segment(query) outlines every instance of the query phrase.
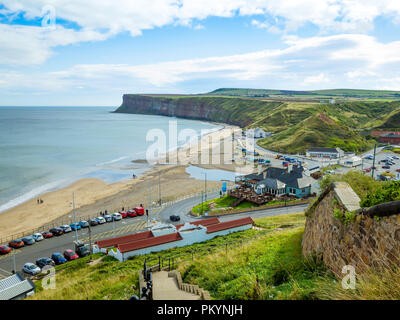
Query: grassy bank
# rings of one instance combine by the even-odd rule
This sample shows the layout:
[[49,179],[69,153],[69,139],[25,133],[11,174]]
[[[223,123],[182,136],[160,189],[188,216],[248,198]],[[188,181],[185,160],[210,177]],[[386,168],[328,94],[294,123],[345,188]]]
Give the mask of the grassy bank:
[[[321,264],[314,261],[308,261],[303,258],[301,250],[301,243],[303,231],[304,213],[258,219],[257,225],[267,228],[275,228],[279,225],[282,229],[260,239],[235,249],[206,256],[193,262],[180,265],[178,269],[181,273],[184,281],[188,283],[196,284],[209,291],[212,297],[216,299],[303,299],[320,299],[317,290],[321,281],[326,282],[334,281],[332,274]],[[295,228],[286,228],[290,226],[300,225]]]

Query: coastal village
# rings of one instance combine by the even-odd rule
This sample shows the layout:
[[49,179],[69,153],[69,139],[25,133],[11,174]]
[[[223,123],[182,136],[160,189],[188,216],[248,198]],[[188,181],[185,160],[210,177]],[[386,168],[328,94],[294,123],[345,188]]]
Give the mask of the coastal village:
[[[117,184],[95,186],[98,197],[83,204],[78,190],[72,188],[72,202],[64,200],[69,205],[61,210],[53,222],[26,229],[19,233],[1,234],[0,279],[0,299],[61,299],[68,291],[68,285],[57,276],[59,289],[53,291],[44,289],[42,283],[48,268],[54,268],[56,275],[85,275],[93,272],[111,287],[115,284],[126,288],[123,294],[117,290],[110,292],[118,298],[134,300],[175,300],[243,299],[249,295],[255,299],[266,299],[282,293],[290,295],[294,293],[284,288],[290,280],[286,276],[275,281],[273,288],[267,285],[255,293],[221,292],[209,283],[209,275],[196,269],[198,264],[209,263],[216,269],[227,270],[233,256],[237,270],[247,270],[247,264],[242,264],[243,248],[250,246],[255,255],[249,263],[261,263],[257,256],[280,255],[283,251],[269,246],[269,240],[296,237],[297,254],[288,258],[301,269],[312,255],[317,252],[324,266],[327,282],[331,283],[331,277],[340,278],[340,269],[350,263],[361,273],[366,266],[373,266],[373,255],[384,255],[384,263],[394,263],[398,242],[397,216],[400,212],[399,200],[388,191],[398,187],[400,168],[399,131],[376,130],[364,132],[373,142],[361,152],[344,146],[307,146],[296,152],[284,152],[267,148],[262,142],[279,138],[279,133],[255,126],[242,128],[240,136],[232,133],[241,127],[234,125],[224,125],[221,129],[201,137],[189,147],[182,147],[167,154],[167,159],[172,159],[175,151],[178,159],[186,158],[186,163],[160,163],[142,176],[134,174],[132,179],[119,185],[122,189],[111,191],[106,188],[117,188]],[[205,150],[203,142],[210,143],[207,147],[222,160],[227,152],[222,147],[228,138],[232,143],[231,163],[202,163],[196,161]],[[115,280],[96,274],[102,265],[106,274],[129,266],[133,280]],[[35,208],[44,212],[53,204],[51,193],[39,196]],[[272,259],[260,269],[278,268],[280,272],[270,269],[274,276],[294,272],[288,269],[280,270]],[[299,283],[314,283],[317,292],[316,269],[305,278],[298,278]],[[384,249],[378,233],[391,245]],[[361,221],[362,234],[357,231],[354,221]],[[375,241],[369,240],[368,234],[376,234]],[[67,271],[80,262],[76,271]],[[330,234],[322,230],[332,230],[338,230]],[[241,276],[232,275],[232,281]],[[198,270],[192,276],[190,270]],[[215,275],[222,277],[218,270]]]

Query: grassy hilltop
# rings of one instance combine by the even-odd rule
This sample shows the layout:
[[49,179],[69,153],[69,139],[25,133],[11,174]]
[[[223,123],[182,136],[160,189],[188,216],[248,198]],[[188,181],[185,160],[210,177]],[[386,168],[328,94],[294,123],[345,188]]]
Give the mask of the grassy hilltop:
[[[400,128],[400,92],[394,91],[354,90],[347,89],[307,91],[270,90],[258,89],[219,89],[207,94],[195,95],[124,95],[124,102],[115,112],[126,112],[164,115],[212,121],[238,125],[244,128],[260,127],[267,131],[274,133],[272,137],[259,141],[259,145],[274,151],[292,153],[305,152],[308,147],[339,147],[346,151],[360,152],[372,147],[375,141],[372,137],[361,133],[376,129],[386,129],[391,130]],[[335,98],[335,103],[329,103],[330,98]]]

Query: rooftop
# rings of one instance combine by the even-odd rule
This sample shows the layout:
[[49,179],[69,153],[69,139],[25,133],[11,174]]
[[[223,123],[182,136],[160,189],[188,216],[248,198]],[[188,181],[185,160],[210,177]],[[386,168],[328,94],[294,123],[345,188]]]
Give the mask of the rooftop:
[[10,300],[27,293],[34,290],[35,286],[30,279],[25,279],[21,274],[17,273],[13,275],[4,279],[0,280],[0,300]]
[[317,147],[312,147],[307,150],[307,152],[319,152],[334,153],[338,153],[343,151],[339,148],[333,148]]
[[213,225],[207,227],[207,233],[211,233],[220,231],[237,227],[246,225],[251,224],[253,225],[254,223],[253,219],[249,217],[245,217],[247,218],[243,218],[235,220],[228,221]]
[[120,243],[117,247],[121,253],[128,252],[145,248],[159,245],[171,242],[178,241],[183,239],[180,235],[179,233],[171,233],[169,234],[163,235],[146,239],[138,240],[138,241],[121,244]]

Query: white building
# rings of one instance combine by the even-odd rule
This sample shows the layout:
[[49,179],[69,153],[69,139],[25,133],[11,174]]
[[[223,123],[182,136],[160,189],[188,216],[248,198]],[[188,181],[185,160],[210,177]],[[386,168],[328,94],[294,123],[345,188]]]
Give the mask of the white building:
[[93,246],[93,253],[102,252],[114,257],[120,261],[125,261],[131,256],[148,254],[148,253],[161,251],[176,247],[186,246],[195,243],[206,241],[218,236],[226,235],[234,232],[246,230],[251,228],[254,222],[251,218],[244,218],[220,223],[218,218],[211,218],[175,226],[171,224],[166,224],[158,223],[149,231],[97,241]]
[[354,156],[349,159],[343,160],[342,163],[344,166],[349,167],[354,167],[358,166],[362,164],[362,158],[361,158],[357,156]]
[[306,151],[306,156],[309,157],[323,158],[336,159],[342,158],[344,155],[344,151],[339,148],[331,148],[317,147],[313,147],[315,148],[311,148]]
[[263,138],[267,137],[271,135],[271,132],[266,132],[261,128],[253,128],[246,130],[245,135],[249,138]]

